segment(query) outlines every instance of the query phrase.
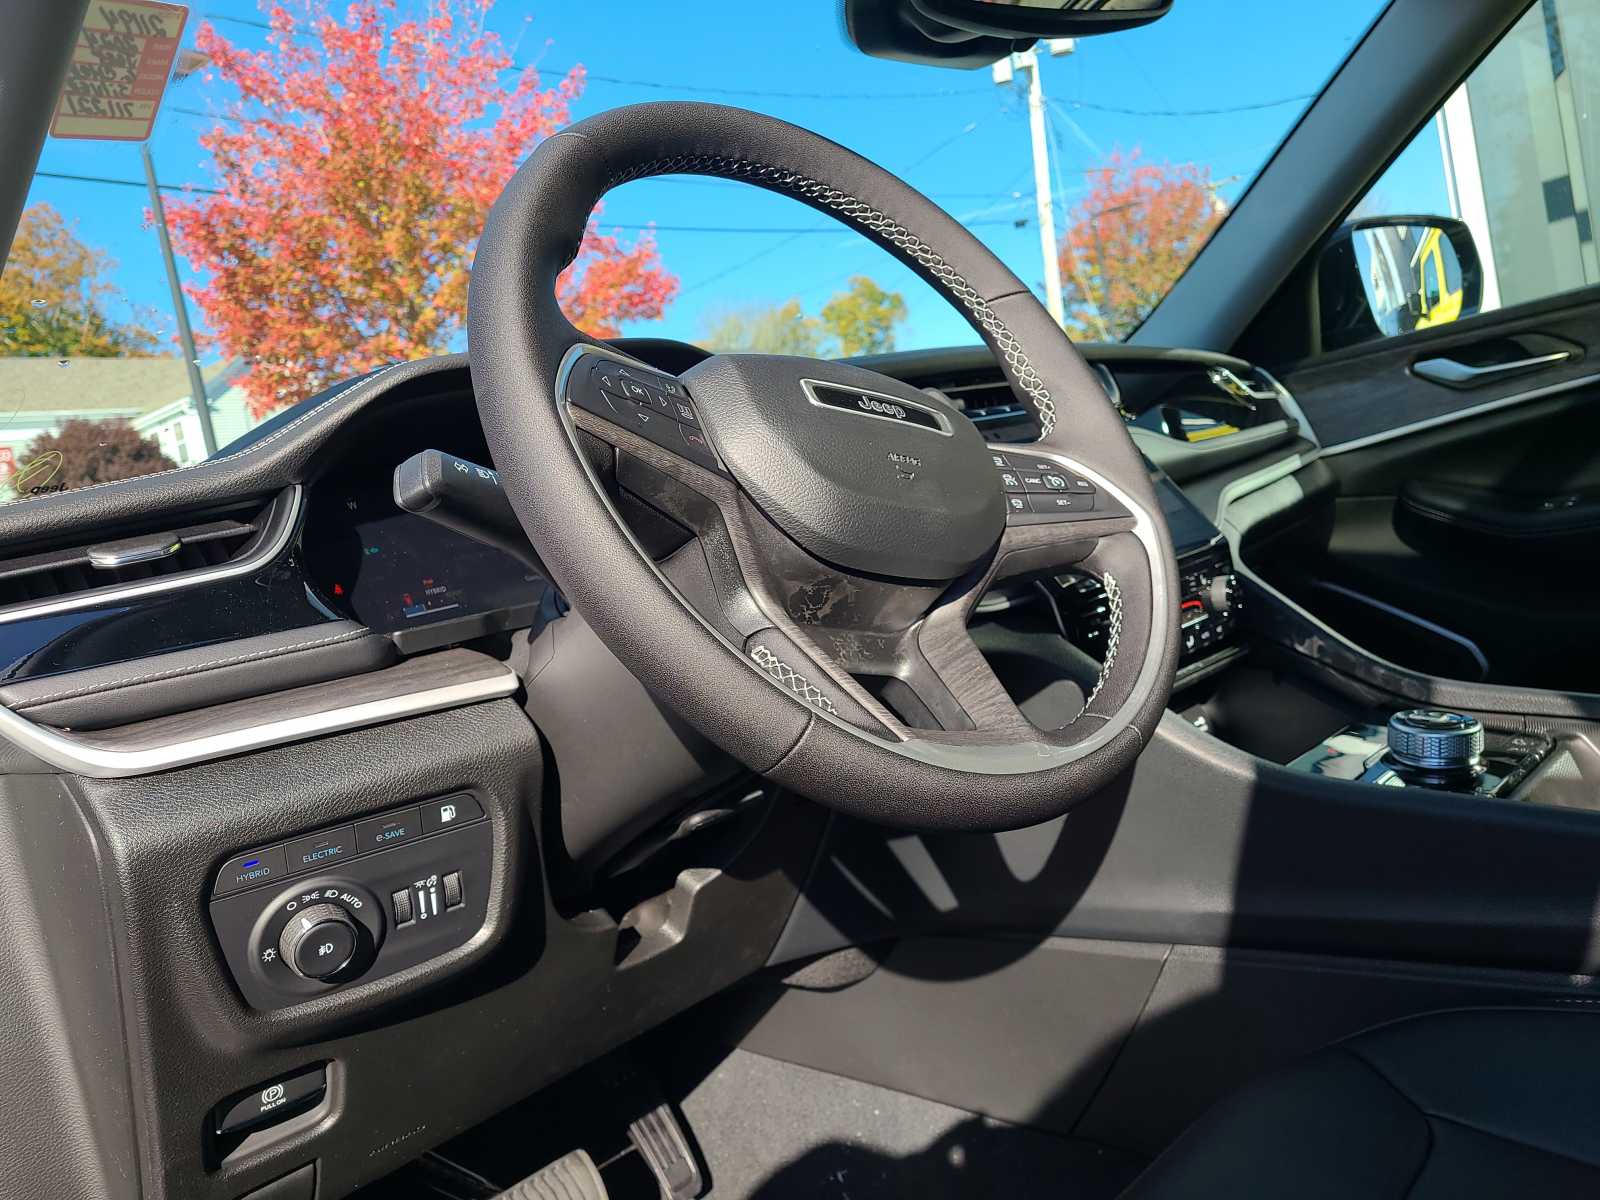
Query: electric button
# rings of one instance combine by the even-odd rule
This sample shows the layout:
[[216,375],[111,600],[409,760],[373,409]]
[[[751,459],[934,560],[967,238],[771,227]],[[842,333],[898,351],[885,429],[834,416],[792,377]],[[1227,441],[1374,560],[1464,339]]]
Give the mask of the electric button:
[[293,873],[318,868],[353,855],[355,850],[355,832],[353,827],[347,826],[336,829],[325,831],[289,844],[286,849],[289,868]]

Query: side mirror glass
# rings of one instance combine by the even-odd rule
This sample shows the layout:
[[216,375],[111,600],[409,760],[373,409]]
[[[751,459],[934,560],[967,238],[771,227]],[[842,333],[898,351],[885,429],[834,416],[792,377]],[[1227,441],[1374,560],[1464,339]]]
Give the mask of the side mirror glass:
[[1480,311],[1484,283],[1479,258],[1471,233],[1465,223],[1453,218],[1409,215],[1356,220],[1340,227],[1323,246],[1317,263],[1317,295],[1319,304],[1322,348],[1325,352],[1380,337],[1390,337],[1445,325]]

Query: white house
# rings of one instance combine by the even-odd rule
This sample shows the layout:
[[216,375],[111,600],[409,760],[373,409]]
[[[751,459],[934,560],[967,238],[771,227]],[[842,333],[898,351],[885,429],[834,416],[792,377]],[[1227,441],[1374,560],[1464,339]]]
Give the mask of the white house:
[[[72,419],[101,420],[126,418],[139,433],[155,437],[166,455],[180,466],[200,461],[206,455],[183,361],[176,357],[78,357],[63,359],[36,357],[0,357],[0,482],[16,470],[32,440]],[[237,383],[243,365],[232,362],[207,365],[203,371],[218,446],[225,445],[259,423],[249,415],[245,395]]]

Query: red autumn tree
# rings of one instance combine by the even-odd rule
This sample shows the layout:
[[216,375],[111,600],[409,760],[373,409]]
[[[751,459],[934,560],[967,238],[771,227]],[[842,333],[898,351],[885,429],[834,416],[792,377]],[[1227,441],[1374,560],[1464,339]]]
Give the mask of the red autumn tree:
[[[238,91],[200,142],[212,155],[221,194],[191,197],[168,208],[179,247],[206,282],[190,290],[222,350],[251,364],[244,381],[253,415],[261,416],[380,361],[415,357],[444,350],[463,328],[471,257],[489,208],[522,159],[540,140],[563,126],[585,79],[581,66],[548,88],[531,68],[515,71],[502,41],[484,27],[491,0],[429,0],[426,18],[401,17],[393,0],[353,0],[341,21],[316,0],[307,0],[298,16],[279,3],[263,4],[271,29],[264,52],[238,48],[205,24],[196,41],[218,74]],[[628,246],[591,225],[581,252],[558,286],[566,312],[592,335],[614,337],[623,321],[658,317],[678,289],[647,233]]]
[[1115,151],[1102,167],[1091,173],[1089,191],[1072,212],[1070,228],[1060,242],[1059,259],[1069,327],[1073,332],[1101,340],[1121,340],[1135,329],[1173,285],[1222,219],[1207,167],[1143,163],[1137,150],[1128,155]]

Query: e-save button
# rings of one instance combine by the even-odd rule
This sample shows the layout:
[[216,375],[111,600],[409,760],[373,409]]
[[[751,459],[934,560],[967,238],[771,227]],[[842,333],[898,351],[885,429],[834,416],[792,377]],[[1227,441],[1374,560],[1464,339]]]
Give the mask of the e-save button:
[[420,821],[418,809],[412,808],[399,812],[357,823],[355,827],[357,847],[362,851],[381,849],[407,841],[417,836],[420,831]]

